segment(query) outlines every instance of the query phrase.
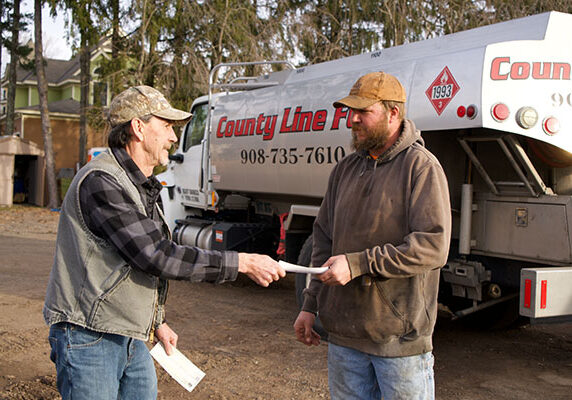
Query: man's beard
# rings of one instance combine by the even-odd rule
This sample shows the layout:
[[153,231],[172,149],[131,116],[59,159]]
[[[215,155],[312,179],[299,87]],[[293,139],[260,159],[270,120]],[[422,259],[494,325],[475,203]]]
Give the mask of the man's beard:
[[[389,133],[389,127],[381,125],[381,124],[370,130],[366,130],[363,126],[356,126],[355,123],[352,127],[352,141],[351,145],[354,150],[359,151],[368,151],[380,149],[384,147],[388,143]],[[360,128],[366,132],[366,138],[360,141],[357,137],[356,130]]]

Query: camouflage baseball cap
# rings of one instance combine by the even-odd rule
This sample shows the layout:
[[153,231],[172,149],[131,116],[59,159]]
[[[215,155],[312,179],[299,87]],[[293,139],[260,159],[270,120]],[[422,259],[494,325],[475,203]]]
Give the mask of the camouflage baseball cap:
[[397,78],[389,74],[380,71],[369,73],[359,78],[350,91],[349,95],[333,103],[334,107],[338,108],[345,106],[356,109],[362,110],[380,101],[392,101],[406,103],[406,94],[405,90]]
[[162,93],[152,87],[146,86],[135,86],[128,89],[115,96],[110,105],[108,113],[108,120],[112,127],[128,122],[135,118],[139,118],[147,115],[151,115],[168,120],[180,123],[185,123],[191,118],[192,114],[187,112],[176,109],[171,106]]

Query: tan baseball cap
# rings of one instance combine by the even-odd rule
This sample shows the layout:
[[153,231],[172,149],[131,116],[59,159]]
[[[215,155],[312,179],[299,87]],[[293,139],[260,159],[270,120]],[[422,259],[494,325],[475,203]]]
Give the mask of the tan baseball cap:
[[185,123],[191,118],[192,114],[172,107],[162,93],[152,87],[146,86],[135,86],[128,89],[115,96],[110,105],[108,113],[108,120],[112,127],[128,122],[135,118],[139,118],[147,115],[151,115],[179,123]]
[[364,109],[378,102],[383,100],[387,101],[406,102],[406,94],[405,90],[397,78],[389,74],[380,71],[369,73],[359,78],[350,91],[349,95],[333,103],[334,107],[338,108],[345,106],[356,109]]

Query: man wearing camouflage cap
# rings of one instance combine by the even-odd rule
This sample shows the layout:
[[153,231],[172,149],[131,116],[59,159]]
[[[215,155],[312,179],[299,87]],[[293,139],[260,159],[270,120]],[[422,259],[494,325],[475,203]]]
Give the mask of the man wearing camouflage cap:
[[157,395],[157,381],[154,366],[144,341],[158,339],[170,355],[178,337],[165,322],[164,306],[167,293],[167,279],[176,279],[220,283],[235,280],[239,272],[244,273],[260,285],[265,286],[285,275],[285,271],[269,256],[242,253],[211,251],[176,244],[172,242],[157,201],[162,186],[153,175],[153,167],[168,163],[168,151],[177,140],[172,125],[186,123],[192,115],[172,107],[161,93],[147,85],[129,88],[115,97],[111,103],[108,118],[111,128],[108,140],[109,149],[84,166],[75,176],[64,199],[59,223],[54,264],[50,276],[44,308],[44,318],[50,329],[51,359],[56,364],[58,389],[63,399],[115,400],[119,399],[155,399]]
[[372,399],[434,399],[432,336],[436,318],[439,269],[447,262],[451,225],[450,203],[446,178],[438,161],[425,147],[419,132],[412,121],[404,118],[406,97],[405,89],[396,78],[384,72],[374,72],[362,76],[353,86],[348,96],[334,103],[334,107],[347,107],[351,109],[352,138],[355,151],[334,167],[313,231],[312,265],[330,267],[327,271],[315,277],[305,291],[303,307],[294,325],[297,339],[306,345],[319,344],[321,337],[312,329],[317,313],[328,334],[328,364],[330,393],[333,400]]

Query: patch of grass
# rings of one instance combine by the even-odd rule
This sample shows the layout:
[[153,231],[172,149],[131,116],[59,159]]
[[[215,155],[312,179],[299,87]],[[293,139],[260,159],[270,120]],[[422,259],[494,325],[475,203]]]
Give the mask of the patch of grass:
[[68,190],[72,180],[72,178],[60,178],[60,189],[61,199],[63,199]]

